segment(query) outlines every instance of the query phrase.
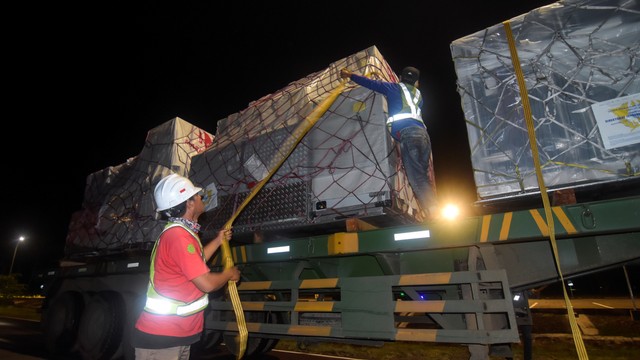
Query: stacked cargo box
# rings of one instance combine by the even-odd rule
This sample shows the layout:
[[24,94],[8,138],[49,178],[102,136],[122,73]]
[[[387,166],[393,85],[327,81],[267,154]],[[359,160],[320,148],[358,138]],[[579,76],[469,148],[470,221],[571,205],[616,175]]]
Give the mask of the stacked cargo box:
[[153,243],[166,223],[156,214],[153,196],[153,188],[160,179],[173,172],[187,177],[193,155],[203,152],[214,140],[213,135],[179,118],[174,118],[149,131],[143,149],[140,154],[117,166],[112,166],[90,174],[87,178],[84,197],[81,210],[72,215],[66,240],[65,255],[71,257],[75,254],[84,254],[91,252],[102,254],[106,252],[145,247]]
[[[509,20],[527,92],[544,183],[548,189],[574,188],[588,185],[629,181],[636,183],[640,173],[640,8],[637,1],[619,0],[565,0],[543,7]],[[467,125],[469,143],[478,198],[489,201],[539,192],[523,104],[504,24],[498,24],[452,42],[451,51],[458,80],[458,88]]]
[[194,157],[190,175],[194,182],[210,189],[217,197],[217,207],[207,212],[201,220],[204,229],[212,234],[229,220],[260,181],[272,175],[264,186],[247,205],[234,222],[234,240],[241,241],[243,235],[270,232],[283,236],[312,229],[318,224],[328,232],[332,224],[344,227],[345,218],[365,218],[370,221],[383,222],[393,219],[395,224],[414,221],[418,215],[412,193],[399,163],[398,153],[386,131],[386,100],[383,96],[350,83],[306,134],[300,130],[306,126],[313,111],[323,103],[341,82],[339,71],[346,66],[354,72],[393,82],[398,79],[374,45],[373,46],[330,64],[326,69],[314,73],[252,103],[245,109],[219,121],[214,145],[205,152]]

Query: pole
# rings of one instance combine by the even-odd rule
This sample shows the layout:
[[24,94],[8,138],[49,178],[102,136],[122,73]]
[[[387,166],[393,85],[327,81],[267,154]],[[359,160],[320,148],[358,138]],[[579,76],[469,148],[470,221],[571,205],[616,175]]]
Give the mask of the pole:
[[629,292],[632,301],[633,309],[634,310],[638,310],[636,306],[636,305],[632,288],[629,278],[628,273],[625,265],[622,266],[624,273],[625,277]]
[[633,320],[640,320],[640,313],[637,308],[629,277],[626,267],[626,264],[622,266],[624,273],[629,292],[633,307],[633,308],[630,312],[631,316]]
[[16,244],[13,255],[12,260],[9,271],[9,275],[11,275],[17,251],[20,242],[24,241],[24,237],[22,236],[20,236]]

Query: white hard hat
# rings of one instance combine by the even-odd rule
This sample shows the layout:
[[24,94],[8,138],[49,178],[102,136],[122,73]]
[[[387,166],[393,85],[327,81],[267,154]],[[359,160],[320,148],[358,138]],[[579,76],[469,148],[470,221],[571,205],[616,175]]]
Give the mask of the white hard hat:
[[202,190],[200,187],[195,187],[189,179],[176,174],[171,174],[160,180],[156,186],[154,192],[154,196],[157,207],[156,211],[162,211],[171,208],[184,202]]

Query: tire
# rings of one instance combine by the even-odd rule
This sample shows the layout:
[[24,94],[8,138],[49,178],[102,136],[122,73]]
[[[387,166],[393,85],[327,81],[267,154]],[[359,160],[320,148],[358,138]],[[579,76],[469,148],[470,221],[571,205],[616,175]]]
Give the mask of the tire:
[[135,350],[131,344],[132,336],[135,326],[137,320],[144,308],[146,298],[145,294],[123,293],[122,295],[126,305],[127,312],[120,349],[116,354],[125,360],[135,360]]
[[[279,339],[275,338],[267,338],[264,347],[261,352],[264,353],[270,352],[272,350],[276,347],[279,341]],[[271,312],[267,314],[267,322],[269,323],[276,324],[280,324],[284,323],[284,321],[279,313],[273,312]]]
[[[210,359],[215,356],[216,350],[222,341],[222,331],[219,330],[207,329],[206,325],[208,322],[219,321],[222,315],[220,311],[214,311],[209,307],[204,311],[205,325],[200,340],[191,346],[191,351],[192,359],[196,359],[201,360]],[[218,300],[223,299],[225,295],[223,291],[218,290],[210,293],[209,295],[209,299]]]
[[120,295],[114,292],[100,292],[91,297],[87,304],[80,321],[78,339],[78,350],[83,359],[88,360],[110,360],[116,352],[121,344],[126,314],[125,305],[124,301]]
[[52,301],[43,320],[43,329],[45,345],[48,352],[53,356],[68,355],[76,342],[80,320],[84,309],[84,301],[81,293],[73,291],[67,291],[56,296]]
[[[278,343],[279,339],[267,338],[253,336],[249,336],[246,343],[246,347],[244,356],[248,358],[257,357],[272,350]],[[247,322],[256,322],[260,323],[264,322],[271,323],[277,323],[281,321],[276,313],[269,312],[265,313],[261,312],[247,312],[245,314]],[[237,356],[240,350],[236,340],[239,332],[223,332],[223,339],[226,346],[233,355]],[[235,319],[235,316],[231,311],[226,314],[227,319]]]
[[[256,356],[262,353],[262,349],[266,346],[266,339],[262,338],[249,336],[246,343],[246,347],[244,357],[249,358]],[[236,356],[239,354],[240,350],[239,346],[236,341],[236,337],[238,336],[238,332],[224,332],[223,336],[224,342],[229,352]]]
[[191,346],[191,359],[205,360],[206,359],[212,359],[219,355],[216,350],[222,341],[222,333],[217,330],[204,329],[200,340],[196,343]]

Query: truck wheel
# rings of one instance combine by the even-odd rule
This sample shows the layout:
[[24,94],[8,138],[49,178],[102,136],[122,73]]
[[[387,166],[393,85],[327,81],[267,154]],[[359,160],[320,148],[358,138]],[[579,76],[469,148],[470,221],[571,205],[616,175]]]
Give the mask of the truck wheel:
[[122,295],[126,305],[127,314],[123,329],[123,334],[120,351],[116,353],[116,356],[121,355],[126,360],[135,360],[135,350],[131,344],[132,335],[134,330],[137,319],[144,308],[146,297],[144,294],[137,294],[128,292],[124,292]]
[[216,350],[222,341],[222,335],[220,331],[208,329],[204,329],[200,341],[191,345],[191,359],[204,360],[209,359],[213,359],[216,355]]
[[[277,344],[279,340],[270,338],[257,337],[249,335],[246,345],[245,354],[244,356],[249,357],[256,356],[271,351]],[[277,323],[279,320],[275,313],[270,312],[266,313],[260,312],[245,312],[245,318],[246,322],[254,322],[261,323],[265,322],[270,323]],[[232,354],[237,356],[239,352],[239,345],[236,341],[238,334],[237,332],[224,332],[223,337],[225,345]],[[233,321],[236,315],[231,312],[227,312],[226,317],[228,321]]]
[[107,360],[111,359],[121,343],[125,316],[125,306],[124,301],[120,295],[114,292],[108,292],[100,292],[91,297],[81,318],[79,329],[78,342],[78,348],[83,359],[90,360]]
[[[280,324],[284,323],[284,319],[283,321],[281,314],[274,312],[269,312],[267,315],[267,322],[270,323],[276,324],[280,323]],[[265,339],[266,343],[261,352],[265,353],[269,352],[275,348],[279,341],[279,339],[273,338],[272,338]]]
[[[261,350],[263,349],[266,344],[265,339],[257,337],[253,337],[249,334],[247,341],[244,356],[245,357],[249,358],[256,355],[261,354]],[[239,354],[240,350],[239,345],[236,341],[238,334],[237,332],[225,332],[223,335],[224,342],[229,352],[236,356]]]
[[[209,306],[204,312],[205,326],[199,341],[191,346],[191,352],[192,358],[202,360],[212,358],[215,353],[215,349],[219,346],[222,341],[222,331],[219,330],[207,329],[206,324],[215,321],[219,321],[221,318],[221,311],[212,310]],[[218,301],[224,298],[224,292],[220,290],[209,293],[209,300]]]
[[68,354],[75,343],[77,336],[80,319],[83,311],[84,305],[83,296],[78,292],[72,291],[68,291],[60,294],[55,297],[46,312],[46,316],[43,320],[43,330],[46,349],[51,355],[63,355]]

